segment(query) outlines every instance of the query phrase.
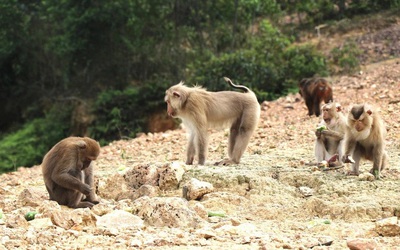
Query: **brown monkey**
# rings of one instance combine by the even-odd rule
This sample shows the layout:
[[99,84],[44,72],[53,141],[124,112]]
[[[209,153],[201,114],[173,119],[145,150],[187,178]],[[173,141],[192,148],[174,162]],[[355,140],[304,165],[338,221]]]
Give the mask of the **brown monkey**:
[[[72,208],[80,208],[91,207],[95,204],[99,203],[93,188],[93,166],[92,161],[96,160],[100,152],[100,147],[98,142],[88,137],[68,137],[57,143],[44,157],[41,165],[44,181],[51,200],[57,201],[61,205],[65,205]],[[82,199],[85,194],[85,200]]]
[[167,106],[167,111],[170,116],[181,118],[189,131],[189,141],[187,149],[187,155],[186,164],[193,164],[194,158],[197,151],[198,163],[203,166],[206,159],[206,155],[208,143],[208,136],[207,129],[211,127],[221,127],[230,126],[230,131],[228,147],[228,151],[229,159],[224,159],[216,164],[223,165],[238,164],[249,142],[250,138],[257,126],[260,113],[260,106],[254,93],[245,86],[233,84],[231,80],[225,77],[224,79],[234,88],[239,89],[244,91],[244,93],[230,91],[210,92],[203,88],[198,86],[192,88],[185,86],[182,82],[169,88],[166,92],[165,99]]
[[[321,109],[322,111],[322,117],[323,119],[319,125],[315,133],[317,137],[315,144],[315,154],[317,162],[319,163],[324,160],[328,162],[330,166],[338,166],[342,165],[341,159],[343,155],[343,142],[344,136],[346,129],[346,121],[339,103],[329,102],[331,103],[324,104]],[[334,164],[336,159],[338,159],[338,164]]]
[[323,100],[326,103],[331,102],[333,99],[332,88],[330,84],[323,78],[303,78],[299,83],[299,91],[300,95],[304,98],[306,105],[308,109],[308,115],[311,116],[314,114],[318,117],[320,114],[320,105]]
[[359,175],[359,169],[360,159],[364,158],[373,162],[373,166],[370,172],[374,175],[376,179],[380,179],[380,173],[386,165],[388,156],[385,150],[385,143],[386,129],[382,119],[377,111],[368,104],[355,104],[348,113],[347,122],[347,129],[345,135],[345,149],[342,161],[346,163],[353,163],[352,170],[349,174],[355,175]]

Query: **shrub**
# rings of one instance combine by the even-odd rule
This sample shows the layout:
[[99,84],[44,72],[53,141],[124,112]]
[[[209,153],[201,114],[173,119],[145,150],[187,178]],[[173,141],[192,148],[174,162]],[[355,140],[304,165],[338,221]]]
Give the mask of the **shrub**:
[[5,172],[12,171],[21,166],[29,167],[40,163],[45,153],[55,144],[60,140],[68,136],[70,119],[70,108],[59,105],[55,105],[53,109],[43,118],[35,119],[27,123],[20,129],[12,133],[3,136],[0,141],[0,172]]

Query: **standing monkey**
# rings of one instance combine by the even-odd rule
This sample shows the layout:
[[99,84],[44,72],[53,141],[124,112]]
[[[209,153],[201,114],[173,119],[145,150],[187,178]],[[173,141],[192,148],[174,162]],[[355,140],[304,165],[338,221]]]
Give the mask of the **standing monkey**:
[[347,130],[345,134],[345,152],[342,161],[346,163],[353,163],[352,167],[352,171],[350,174],[355,175],[359,175],[359,169],[360,159],[364,158],[373,162],[373,166],[370,172],[374,175],[376,179],[380,179],[380,173],[386,165],[388,156],[385,150],[385,143],[386,129],[382,119],[377,111],[372,108],[369,104],[357,104],[353,106],[348,114],[347,121]]
[[308,115],[311,116],[314,114],[318,117],[320,114],[320,105],[323,100],[326,103],[331,102],[333,99],[332,88],[330,84],[323,78],[305,78],[300,81],[298,85],[299,87],[299,91],[300,95],[304,98],[306,105],[308,109]]
[[186,164],[193,164],[196,152],[198,157],[198,162],[201,166],[205,164],[208,141],[208,136],[207,129],[211,127],[223,127],[230,126],[230,130],[228,150],[229,159],[224,159],[216,164],[223,165],[238,164],[248,144],[251,137],[257,126],[260,115],[260,106],[254,93],[245,86],[233,84],[231,80],[225,77],[224,79],[234,88],[239,89],[244,91],[244,93],[230,91],[210,92],[201,87],[195,87],[191,88],[186,86],[182,82],[169,88],[166,92],[165,99],[167,106],[167,111],[170,116],[181,118],[186,127],[189,129],[189,141],[187,149],[187,155]]
[[[51,200],[57,201],[61,205],[65,205],[72,208],[90,208],[99,202],[93,188],[93,166],[92,161],[96,160],[100,152],[100,147],[98,142],[88,137],[68,137],[57,143],[45,156],[41,165],[44,181]],[[86,198],[83,200],[83,195]]]
[[331,102],[330,103],[324,104],[321,109],[322,111],[322,117],[323,119],[319,125],[319,127],[316,131],[315,154],[317,162],[319,163],[325,159],[330,165],[336,166],[334,163],[337,157],[340,166],[342,164],[341,159],[343,155],[343,142],[344,136],[346,129],[346,121],[344,116],[342,112],[340,104]]

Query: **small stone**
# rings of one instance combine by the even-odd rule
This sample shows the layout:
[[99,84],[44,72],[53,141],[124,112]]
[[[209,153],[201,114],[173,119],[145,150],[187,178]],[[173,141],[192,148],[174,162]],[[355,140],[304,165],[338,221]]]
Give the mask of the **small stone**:
[[378,247],[377,243],[372,240],[362,239],[355,239],[351,240],[347,240],[347,245],[350,250],[373,250],[378,249]]

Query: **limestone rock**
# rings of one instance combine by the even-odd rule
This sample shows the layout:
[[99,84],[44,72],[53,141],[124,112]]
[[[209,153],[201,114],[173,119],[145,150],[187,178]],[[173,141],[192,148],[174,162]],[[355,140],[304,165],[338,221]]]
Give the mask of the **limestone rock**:
[[163,167],[159,172],[160,174],[159,183],[158,183],[161,190],[171,190],[177,189],[185,171],[184,165],[174,162],[173,163],[165,165]]
[[159,176],[158,167],[155,165],[148,164],[144,165],[138,165],[129,170],[125,173],[124,177],[129,186],[135,189],[137,189],[141,186],[145,184],[151,185],[154,186],[158,186]]
[[358,177],[359,180],[362,181],[373,181],[375,180],[375,176],[372,174],[368,172],[364,172],[366,173],[361,173]]
[[386,236],[400,236],[400,226],[398,222],[398,218],[396,217],[391,217],[387,218],[377,221],[375,226],[375,230],[379,235]]
[[121,210],[116,210],[109,213],[98,218],[96,224],[99,227],[103,227],[111,229],[112,228],[118,229],[125,228],[142,228],[143,226],[143,220],[141,219],[137,216],[125,211]]
[[52,212],[51,216],[51,220],[53,224],[63,228],[65,229],[78,228],[88,226],[94,226],[96,223],[96,218],[92,212],[87,208],[83,209],[78,209],[70,210],[72,209],[64,210],[57,210]]
[[213,185],[210,183],[201,181],[197,179],[193,178],[190,181],[183,186],[183,197],[188,200],[199,200],[206,194],[211,193],[214,189]]
[[191,227],[193,228],[201,225],[204,221],[197,213],[194,209],[190,208],[187,201],[181,198],[173,197],[156,197],[152,198],[145,196],[147,197],[142,197],[134,201],[133,208],[133,212],[142,218],[143,218],[146,223],[152,226],[159,227],[167,226],[168,227]]
[[8,216],[6,220],[6,226],[10,228],[28,227],[29,225],[29,224],[26,219],[25,219],[23,215],[19,214],[12,214]]
[[37,207],[38,206],[42,203],[45,198],[44,199],[44,194],[39,191],[39,190],[31,188],[25,188],[20,194],[18,198],[18,199],[24,207],[25,206]]
[[133,189],[129,188],[124,178],[121,174],[117,173],[103,181],[99,181],[98,190],[98,194],[100,198],[111,199],[116,200],[120,200],[122,196],[126,196],[126,193],[133,193]]

